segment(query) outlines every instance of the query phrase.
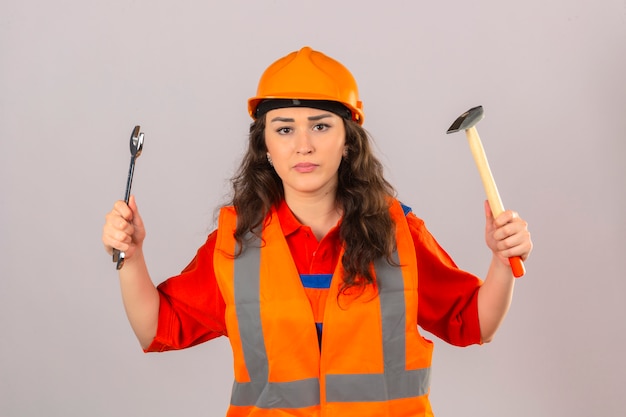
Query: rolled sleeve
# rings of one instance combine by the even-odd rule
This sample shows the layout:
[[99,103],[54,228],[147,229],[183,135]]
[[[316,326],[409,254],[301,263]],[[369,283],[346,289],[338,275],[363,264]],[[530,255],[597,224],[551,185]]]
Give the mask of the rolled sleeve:
[[412,213],[408,213],[407,218],[415,246],[418,270],[418,323],[422,328],[449,343],[458,346],[464,346],[481,343],[480,326],[478,316],[478,291],[483,282],[474,275],[458,268],[452,259],[439,244],[427,229],[423,221]]
[[169,278],[157,287],[160,298],[159,316],[156,336],[145,352],[159,352],[190,347],[226,334],[225,317],[224,319],[225,304],[218,287],[213,267],[213,254],[215,247],[216,232],[212,232],[208,237],[204,245],[199,248],[195,257],[179,275]]

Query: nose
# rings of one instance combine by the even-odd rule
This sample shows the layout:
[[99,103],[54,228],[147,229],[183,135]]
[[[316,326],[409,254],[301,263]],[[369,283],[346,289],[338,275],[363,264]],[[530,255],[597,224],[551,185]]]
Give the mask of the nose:
[[311,139],[307,130],[303,130],[298,136],[296,140],[296,152],[299,154],[305,155],[313,153],[314,149]]

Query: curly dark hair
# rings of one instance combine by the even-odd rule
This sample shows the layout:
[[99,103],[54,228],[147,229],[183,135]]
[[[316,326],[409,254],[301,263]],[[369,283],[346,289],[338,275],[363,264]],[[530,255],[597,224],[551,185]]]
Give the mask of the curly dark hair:
[[[341,162],[338,172],[338,183],[336,197],[337,206],[343,209],[343,217],[339,231],[340,239],[345,249],[342,260],[344,272],[344,280],[339,293],[344,293],[351,288],[363,290],[367,285],[374,283],[372,261],[382,258],[393,264],[391,256],[395,248],[395,225],[389,213],[390,197],[394,197],[396,193],[393,187],[383,176],[383,166],[371,151],[369,133],[353,120],[343,119],[346,133],[345,141],[348,157]],[[235,175],[231,180],[233,188],[233,196],[231,204],[235,207],[238,217],[237,227],[234,234],[239,249],[235,256],[239,256],[248,240],[249,232],[261,238],[261,227],[273,205],[278,205],[284,198],[284,190],[282,181],[268,162],[264,133],[265,127],[265,116],[259,118],[250,125],[248,148]]]

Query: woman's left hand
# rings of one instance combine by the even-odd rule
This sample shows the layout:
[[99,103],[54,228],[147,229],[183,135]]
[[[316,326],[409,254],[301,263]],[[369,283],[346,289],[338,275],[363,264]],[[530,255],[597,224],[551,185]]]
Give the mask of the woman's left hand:
[[525,261],[529,256],[533,246],[527,222],[519,216],[517,212],[510,210],[506,210],[494,219],[489,203],[485,201],[485,210],[486,222],[485,235],[486,243],[496,257],[500,259],[502,263],[509,265],[509,257],[520,256]]

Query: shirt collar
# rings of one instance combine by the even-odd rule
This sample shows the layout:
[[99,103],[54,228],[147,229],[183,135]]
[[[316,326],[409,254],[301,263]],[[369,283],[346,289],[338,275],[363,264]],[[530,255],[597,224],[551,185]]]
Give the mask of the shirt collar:
[[[303,225],[295,216],[289,207],[284,199],[283,199],[276,208],[277,217],[281,225],[281,228],[284,236],[288,236],[296,232],[301,228],[308,228],[308,226]],[[328,233],[336,234],[343,219],[340,219],[337,224]]]
[[276,209],[276,210],[279,221],[284,235],[287,236],[297,231],[300,227],[304,227],[303,226],[294,215],[284,199],[280,203]]

